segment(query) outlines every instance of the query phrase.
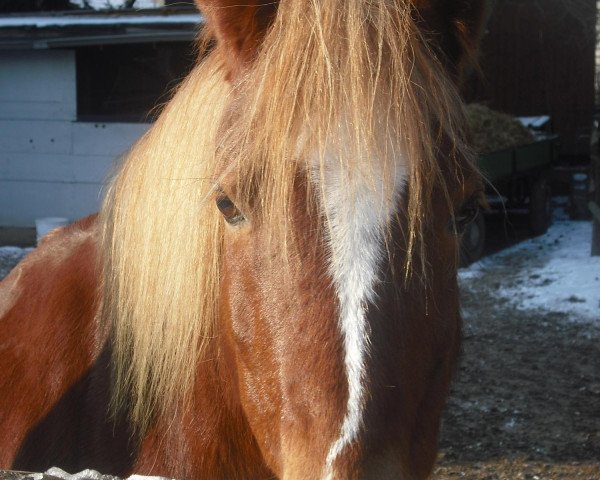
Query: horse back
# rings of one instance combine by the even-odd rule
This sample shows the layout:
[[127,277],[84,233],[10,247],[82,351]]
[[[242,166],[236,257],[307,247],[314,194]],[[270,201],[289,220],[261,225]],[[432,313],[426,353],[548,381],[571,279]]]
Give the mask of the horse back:
[[[0,426],[0,467],[36,471],[57,466],[73,471],[85,467],[126,470],[130,455],[126,440],[129,436],[119,424],[108,417],[110,369],[109,365],[110,353],[100,337],[97,323],[100,303],[100,286],[97,219],[95,215],[50,233],[0,284]],[[125,457],[122,468],[114,460],[107,462],[111,456]]]

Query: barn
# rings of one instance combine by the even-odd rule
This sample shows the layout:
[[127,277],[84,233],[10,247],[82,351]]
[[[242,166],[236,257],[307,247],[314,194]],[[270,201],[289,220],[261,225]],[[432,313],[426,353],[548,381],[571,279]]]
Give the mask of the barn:
[[191,7],[158,10],[74,11],[30,14],[10,14],[0,17],[0,168],[0,225],[4,242],[16,244],[33,243],[35,218],[50,217],[78,218],[98,210],[103,185],[114,163],[145,131],[169,93],[185,75],[194,58],[193,41],[201,23],[201,16]]
[[465,100],[481,102],[495,109],[517,116],[548,115],[553,119],[553,129],[561,135],[562,156],[572,164],[589,160],[595,92],[596,18],[596,0],[575,0],[566,2],[561,0],[499,0],[494,3],[481,46],[479,70],[472,74],[464,90]]

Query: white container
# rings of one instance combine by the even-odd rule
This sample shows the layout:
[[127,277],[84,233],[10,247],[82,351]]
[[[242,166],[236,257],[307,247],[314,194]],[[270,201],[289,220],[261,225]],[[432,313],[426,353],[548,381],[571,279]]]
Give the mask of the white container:
[[47,234],[51,231],[57,228],[69,224],[69,219],[62,217],[46,217],[44,218],[40,218],[35,220],[36,227],[37,243],[39,244],[41,239]]

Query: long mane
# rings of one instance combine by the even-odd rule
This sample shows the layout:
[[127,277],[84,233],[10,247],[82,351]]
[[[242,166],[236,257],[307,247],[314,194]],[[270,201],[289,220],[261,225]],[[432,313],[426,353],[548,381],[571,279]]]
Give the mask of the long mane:
[[130,400],[133,418],[143,429],[156,413],[176,408],[188,399],[199,362],[213,353],[219,285],[219,270],[222,224],[212,202],[217,175],[236,175],[236,203],[253,206],[253,220],[270,224],[273,243],[294,244],[289,219],[295,182],[307,174],[308,164],[317,164],[322,175],[327,162],[338,161],[349,173],[349,186],[357,175],[375,177],[373,166],[391,173],[400,165],[408,170],[408,198],[405,230],[407,270],[415,257],[419,259],[418,269],[425,269],[423,235],[434,186],[446,190],[438,150],[443,139],[451,139],[450,158],[471,155],[466,146],[462,107],[456,89],[416,25],[414,8],[410,0],[349,0],[332,5],[314,0],[284,0],[252,66],[231,85],[225,79],[223,52],[217,47],[193,70],[157,122],[130,152],[111,184],[103,207],[104,277],[104,320],[112,327],[117,401]]
[[192,71],[158,120],[129,153],[109,188],[103,205],[104,299],[103,309],[104,325],[111,326],[114,346],[114,379],[117,403],[124,402],[130,395],[134,402],[130,407],[134,420],[145,427],[161,401],[160,409],[174,406],[167,399],[181,398],[180,391],[191,385],[200,352],[206,352],[213,334],[219,276],[220,224],[216,209],[206,204],[212,193],[215,158],[215,134],[230,89],[215,61],[210,59]]

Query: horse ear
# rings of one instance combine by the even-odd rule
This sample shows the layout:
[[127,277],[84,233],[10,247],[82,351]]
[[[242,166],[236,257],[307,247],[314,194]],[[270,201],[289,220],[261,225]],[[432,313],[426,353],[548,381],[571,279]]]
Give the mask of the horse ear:
[[268,0],[196,0],[196,4],[202,12],[206,20],[207,27],[217,43],[218,48],[221,49],[229,78],[234,78],[254,57],[267,30],[271,24],[277,9],[278,1]]
[[418,22],[422,25],[424,33],[430,39],[443,55],[446,64],[451,73],[460,78],[463,72],[468,65],[475,62],[477,51],[491,8],[490,0],[412,0],[417,12]]

